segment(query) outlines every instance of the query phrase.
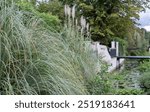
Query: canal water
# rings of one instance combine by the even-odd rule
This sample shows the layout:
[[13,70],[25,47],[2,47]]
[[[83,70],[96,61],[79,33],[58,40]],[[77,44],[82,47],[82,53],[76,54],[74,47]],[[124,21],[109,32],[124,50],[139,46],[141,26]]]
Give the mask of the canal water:
[[140,91],[141,87],[140,89],[140,84],[139,80],[141,76],[139,70],[138,72],[139,61],[137,60],[127,60],[125,64],[125,65],[124,69],[128,71],[128,73],[126,77],[127,77],[128,83],[127,87],[133,89],[139,89]]

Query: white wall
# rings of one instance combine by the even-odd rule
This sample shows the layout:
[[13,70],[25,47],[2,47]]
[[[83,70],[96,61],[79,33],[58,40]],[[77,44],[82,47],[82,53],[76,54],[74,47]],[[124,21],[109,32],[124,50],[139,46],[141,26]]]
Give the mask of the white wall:
[[124,61],[124,59],[121,59],[119,62],[118,64],[117,58],[113,57],[115,58],[111,58],[110,54],[109,54],[107,46],[103,45],[100,45],[99,42],[92,42],[90,46],[91,47],[94,52],[95,50],[95,53],[101,57],[103,58],[101,59],[107,63],[109,67],[108,68],[108,72],[111,72],[116,69],[119,65],[120,62],[121,65]]

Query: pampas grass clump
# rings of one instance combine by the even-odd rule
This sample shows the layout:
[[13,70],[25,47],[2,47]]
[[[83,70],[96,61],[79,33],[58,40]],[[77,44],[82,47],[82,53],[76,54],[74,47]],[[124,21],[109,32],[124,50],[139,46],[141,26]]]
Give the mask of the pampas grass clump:
[[70,95],[77,94],[89,94],[85,85],[86,80],[87,80],[91,77],[96,74],[95,68],[97,64],[97,59],[96,55],[92,54],[90,49],[86,46],[86,42],[76,28],[77,27],[70,27],[73,25],[65,25],[61,32],[61,33],[50,31],[44,27],[44,21],[40,19],[32,14],[24,11],[19,10],[14,3],[7,4],[6,1],[1,1],[0,4],[0,50],[0,94],[7,94],[11,95],[20,94],[30,95],[37,94],[46,94],[61,95],[61,94],[65,95],[70,94]]

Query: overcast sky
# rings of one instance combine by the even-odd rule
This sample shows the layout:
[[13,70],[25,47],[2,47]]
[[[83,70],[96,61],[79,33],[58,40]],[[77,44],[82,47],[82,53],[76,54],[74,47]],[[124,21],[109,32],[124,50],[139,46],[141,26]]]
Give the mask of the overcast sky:
[[146,9],[148,10],[144,13],[145,12],[140,13],[140,18],[139,23],[142,25],[140,27],[144,28],[148,31],[150,31],[150,9]]

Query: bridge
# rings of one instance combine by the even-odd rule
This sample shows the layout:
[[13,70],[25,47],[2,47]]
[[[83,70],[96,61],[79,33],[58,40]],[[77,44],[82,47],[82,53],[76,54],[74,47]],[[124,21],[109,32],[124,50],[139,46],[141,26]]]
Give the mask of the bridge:
[[[86,41],[86,46],[91,48],[94,52],[95,53],[97,54],[95,55],[99,55],[101,56],[103,61],[107,62],[108,66],[109,64],[108,71],[109,72],[111,72],[117,69],[118,68],[120,68],[124,63],[125,59],[150,59],[150,56],[123,56],[119,55],[119,42],[113,41],[111,42],[111,46],[109,49],[106,45],[102,45],[98,42],[96,42]],[[100,67],[99,69],[98,66],[96,71],[100,71]],[[137,49],[139,48],[134,48]]]
[[117,60],[122,59],[150,59],[150,56],[116,56]]
[[116,56],[118,65],[119,70],[121,68],[120,59],[150,59],[150,56]]

